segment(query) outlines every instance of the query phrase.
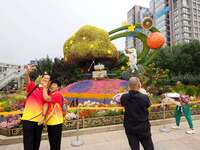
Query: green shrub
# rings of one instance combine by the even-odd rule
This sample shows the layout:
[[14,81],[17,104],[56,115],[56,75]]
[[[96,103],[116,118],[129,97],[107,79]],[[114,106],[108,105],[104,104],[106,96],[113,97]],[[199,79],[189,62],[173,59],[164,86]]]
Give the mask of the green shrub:
[[10,107],[8,106],[6,107],[4,107],[4,111],[7,112],[11,111]]
[[174,92],[180,93],[184,93],[191,96],[200,96],[200,86],[188,85],[179,84],[171,88],[171,91]]
[[198,88],[196,90],[196,96],[200,96],[200,87],[198,85]]
[[197,87],[193,86],[186,86],[185,93],[188,95],[192,96],[196,96],[197,94],[196,95],[197,91],[196,93]]
[[183,84],[179,84],[175,86],[170,90],[173,92],[178,92],[176,93],[185,92],[185,86]]
[[19,100],[23,100],[27,97],[24,95],[14,95],[13,98],[14,100],[19,101]]
[[188,84],[192,85],[190,84],[195,85],[200,85],[200,74],[198,75],[194,75],[190,73],[186,73],[188,74],[180,74],[176,76],[172,75],[171,78],[171,83],[175,84],[175,83],[179,81],[184,84],[188,85]]

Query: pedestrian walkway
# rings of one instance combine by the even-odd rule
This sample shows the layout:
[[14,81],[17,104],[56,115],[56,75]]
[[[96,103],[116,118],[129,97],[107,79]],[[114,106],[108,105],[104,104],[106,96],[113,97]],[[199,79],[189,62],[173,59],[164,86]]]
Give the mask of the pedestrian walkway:
[[[177,130],[172,130],[171,131],[171,128],[169,133],[161,133],[159,129],[163,126],[154,126],[152,127],[152,131],[153,139],[155,147],[155,150],[200,150],[200,120],[195,120],[194,123],[197,133],[193,135],[188,135],[184,132],[188,130],[188,126],[186,122],[182,122],[181,125],[181,129]],[[72,143],[70,142],[76,138],[74,137],[67,137],[63,138],[62,142],[62,146],[61,150],[130,150],[130,149],[128,145],[126,137],[123,130],[118,130],[120,131],[116,131],[100,133],[84,135],[83,134],[80,138],[84,141],[84,145],[83,145],[79,147],[72,147],[70,143]],[[10,145],[0,146],[0,150],[23,150],[23,146],[21,142],[20,144],[16,144]],[[47,140],[41,142],[41,150],[48,150],[49,148],[49,144]],[[166,127],[170,127],[173,125],[171,124],[167,124]]]

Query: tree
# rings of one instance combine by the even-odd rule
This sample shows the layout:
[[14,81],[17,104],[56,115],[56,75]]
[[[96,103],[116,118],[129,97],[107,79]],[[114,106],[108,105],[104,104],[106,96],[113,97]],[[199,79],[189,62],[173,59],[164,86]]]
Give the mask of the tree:
[[75,64],[74,65],[68,64],[65,63],[63,57],[62,59],[56,58],[54,60],[52,72],[52,79],[59,79],[57,80],[61,81],[62,85],[66,85],[70,83],[72,83],[83,78],[83,73],[80,67],[81,66],[79,66]]
[[168,69],[169,69],[171,73],[175,75],[189,73],[195,74],[199,74],[200,70],[200,47],[200,42],[196,40],[193,41],[189,43],[180,44],[176,45],[171,48],[170,47],[166,47],[162,49],[159,51],[157,56],[154,61],[157,66],[161,68]]
[[83,78],[83,73],[81,67],[75,64],[74,65],[68,64],[65,63],[63,58],[55,58],[53,62],[48,56],[45,58],[39,59],[37,62],[36,68],[30,75],[32,80],[35,80],[46,71],[47,72],[50,74],[51,78],[51,80],[55,79],[59,80],[62,84],[62,85],[66,85],[70,83],[74,82]]
[[30,75],[31,79],[34,80],[40,75],[41,75],[45,72],[49,73],[50,74],[52,73],[53,63],[52,59],[51,59],[47,56],[48,57],[37,60],[36,68]]

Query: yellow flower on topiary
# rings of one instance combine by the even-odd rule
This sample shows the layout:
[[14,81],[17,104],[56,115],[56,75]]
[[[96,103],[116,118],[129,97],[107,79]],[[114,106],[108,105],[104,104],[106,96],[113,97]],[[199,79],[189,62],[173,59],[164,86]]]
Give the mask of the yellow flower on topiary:
[[94,45],[92,44],[91,43],[90,48],[94,48]]
[[73,44],[73,42],[74,41],[70,40],[70,44]]
[[107,54],[111,54],[111,51],[110,50],[106,51],[109,53]]
[[86,37],[81,38],[84,40],[86,40]]

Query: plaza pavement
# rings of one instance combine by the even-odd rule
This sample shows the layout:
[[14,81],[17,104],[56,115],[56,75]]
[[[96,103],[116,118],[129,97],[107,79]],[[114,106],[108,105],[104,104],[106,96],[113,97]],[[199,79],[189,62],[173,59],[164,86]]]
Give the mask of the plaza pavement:
[[[155,150],[200,150],[200,120],[195,120],[194,123],[197,133],[193,135],[189,135],[185,134],[185,132],[188,128],[188,126],[186,122],[182,122],[181,125],[181,129],[177,130],[172,130],[171,131],[171,128],[169,133],[161,133],[159,129],[163,126],[152,126],[152,131],[153,139],[155,147]],[[64,137],[62,140],[62,146],[61,150],[130,150],[129,146],[128,145],[126,137],[124,133],[124,130],[117,130],[119,131],[114,131],[99,133],[81,135],[81,137],[80,137],[84,142],[83,146],[77,147],[72,147],[70,143],[72,143],[70,142],[76,138],[74,136],[70,137]],[[0,146],[0,150],[23,150],[22,142],[18,144],[6,145],[2,145]],[[49,148],[49,144],[47,140],[42,140],[40,150],[48,150]],[[172,126],[172,124],[167,124],[166,127],[168,128]]]

